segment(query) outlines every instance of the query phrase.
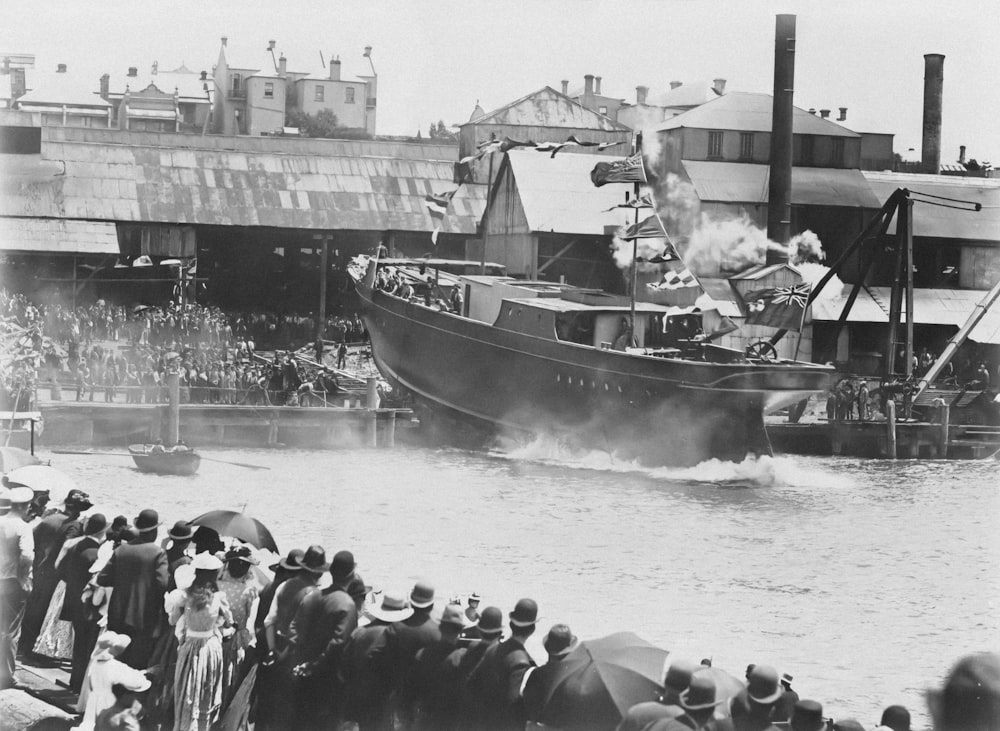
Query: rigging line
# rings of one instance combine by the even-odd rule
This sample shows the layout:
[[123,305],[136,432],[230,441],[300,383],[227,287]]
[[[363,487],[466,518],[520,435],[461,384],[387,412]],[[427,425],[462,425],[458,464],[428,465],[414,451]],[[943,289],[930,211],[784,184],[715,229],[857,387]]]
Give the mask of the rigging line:
[[961,199],[956,199],[952,198],[930,194],[910,189],[912,190],[909,191],[911,195],[916,195],[959,203],[966,203],[973,206],[973,202],[969,201],[965,201]]
[[[948,208],[966,211],[969,212],[975,212],[980,210],[982,208],[977,204],[966,203],[963,205],[953,205],[931,201],[917,200],[914,202],[920,202],[924,204],[929,205]],[[970,209],[969,205],[976,205]]]

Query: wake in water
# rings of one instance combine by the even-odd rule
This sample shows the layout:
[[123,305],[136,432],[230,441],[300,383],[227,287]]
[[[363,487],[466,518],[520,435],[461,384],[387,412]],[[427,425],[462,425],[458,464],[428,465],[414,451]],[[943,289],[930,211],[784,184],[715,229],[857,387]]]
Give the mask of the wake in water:
[[701,483],[723,487],[776,487],[822,485],[827,488],[850,487],[850,480],[841,475],[807,465],[790,456],[749,456],[739,463],[712,459],[691,467],[648,467],[635,460],[623,459],[608,451],[579,448],[550,436],[542,435],[525,442],[503,437],[489,453],[494,458],[548,465],[562,468],[642,474],[654,479],[674,482]]

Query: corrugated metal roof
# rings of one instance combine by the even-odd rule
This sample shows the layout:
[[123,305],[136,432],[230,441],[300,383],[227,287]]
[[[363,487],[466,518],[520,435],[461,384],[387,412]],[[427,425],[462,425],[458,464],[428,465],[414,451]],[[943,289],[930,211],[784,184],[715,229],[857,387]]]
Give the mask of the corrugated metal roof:
[[523,150],[511,150],[507,156],[507,163],[512,170],[529,228],[533,231],[593,235],[604,235],[606,226],[627,225],[633,221],[634,213],[627,209],[605,210],[624,201],[623,186],[611,184],[598,188],[591,182],[590,173],[597,162],[606,158],[593,155],[555,155]]
[[[746,92],[730,92],[667,120],[655,129],[661,131],[679,128],[689,128],[771,132],[772,128],[771,120],[773,101],[772,95]],[[800,134],[845,137],[861,137],[857,133],[832,121],[816,116],[796,107],[793,110],[793,134]]]
[[[918,237],[935,237],[994,242],[1000,243],[1000,179],[970,178],[899,173],[888,173],[863,171],[864,176],[876,197],[883,202],[898,188],[981,204],[983,209],[977,212],[915,202],[913,207],[914,235]],[[895,232],[894,222],[889,232]]]
[[[260,152],[212,149],[212,139],[180,135],[90,134],[82,138],[106,141],[102,144],[64,140],[43,141],[43,156],[64,162],[65,174],[52,174],[51,165],[40,164],[0,183],[0,215],[108,220],[338,230],[371,230],[432,231],[435,225],[425,205],[426,195],[453,189],[454,161],[389,157],[400,146],[298,144],[306,141],[275,139],[246,145]],[[474,234],[484,205],[485,186],[462,185],[442,229],[446,233]],[[180,147],[162,146],[163,141],[183,143]],[[384,154],[377,156],[357,154],[366,150]],[[207,150],[192,146],[204,139]],[[125,139],[134,144],[108,144]]]
[[[835,322],[839,320],[840,315],[852,289],[852,285],[844,285],[839,293],[825,288],[811,304],[811,317],[813,321],[828,321]],[[880,306],[866,289],[862,287],[847,318],[847,322],[888,323],[888,312]]]
[[[214,91],[214,79],[210,74],[206,80],[201,80],[199,73],[158,72],[157,74],[143,73],[133,77],[122,74],[113,76],[109,80],[109,94],[116,97],[124,94],[127,86],[132,94],[146,89],[151,85],[155,86],[161,92],[172,95],[175,90],[182,99],[198,102],[208,102],[208,94]],[[207,83],[208,90],[204,89]]]
[[85,221],[65,219],[15,218],[0,217],[0,250],[37,253],[86,254],[100,254],[115,255],[120,253],[115,223]]
[[106,108],[112,106],[101,97],[94,87],[94,81],[69,72],[42,72],[29,68],[26,72],[26,82],[27,92],[18,99],[18,104],[55,104],[71,106],[90,106]]
[[629,128],[585,107],[550,87],[546,86],[542,89],[519,99],[474,120],[475,125],[487,124],[556,127],[613,131],[628,131]]
[[720,96],[715,90],[713,82],[703,80],[684,83],[677,87],[663,92],[650,94],[647,98],[647,104],[663,107],[691,107],[703,104],[716,99]]
[[[721,162],[693,161],[683,160],[682,164],[701,201],[712,201],[754,203],[766,203],[768,199],[769,166],[761,164]],[[849,169],[794,167],[792,173],[791,201],[793,205],[812,205],[854,207],[877,209],[882,205],[879,198],[873,193],[861,171]]]

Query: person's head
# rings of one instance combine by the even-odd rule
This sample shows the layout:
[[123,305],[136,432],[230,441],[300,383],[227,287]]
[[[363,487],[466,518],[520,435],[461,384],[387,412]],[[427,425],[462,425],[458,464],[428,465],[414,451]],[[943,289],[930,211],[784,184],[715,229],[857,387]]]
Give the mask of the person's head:
[[716,707],[721,702],[716,699],[716,684],[713,676],[709,673],[696,671],[692,676],[687,689],[681,693],[678,702],[682,709],[701,726],[713,715]]
[[10,513],[18,516],[25,520],[29,520],[34,497],[34,493],[30,487],[25,486],[14,483],[8,483],[8,493],[7,497],[10,504]]
[[464,628],[464,614],[459,605],[453,604],[449,604],[445,606],[439,625],[442,641],[447,644],[455,644],[460,634]]
[[115,700],[115,705],[119,708],[128,708],[133,707],[137,700],[139,693],[126,685],[121,683],[113,683],[111,690]]
[[570,653],[575,647],[578,641],[576,636],[572,632],[569,626],[565,624],[557,624],[552,626],[546,635],[543,641],[543,646],[547,653],[550,661],[558,661]]
[[688,688],[693,674],[698,667],[694,662],[678,658],[671,660],[665,671],[663,683],[664,689],[660,699],[665,705],[678,705],[681,694]]
[[89,509],[93,504],[86,493],[78,489],[71,489],[64,501],[65,512],[69,515],[76,516]]
[[771,706],[779,700],[784,692],[781,686],[778,672],[773,667],[765,665],[755,665],[747,676],[747,692],[749,701],[760,706]]
[[309,546],[303,554],[300,564],[302,571],[302,576],[314,582],[318,582],[322,575],[330,568],[330,564],[326,559],[325,549],[322,546],[313,544]]
[[234,545],[227,550],[224,559],[224,563],[228,574],[234,578],[241,578],[247,575],[251,566],[259,563],[249,546],[243,545]]
[[433,585],[425,581],[418,581],[414,585],[411,591],[409,602],[415,614],[426,614],[430,612],[433,606],[435,598],[435,590]]
[[745,673],[745,678],[749,680],[750,675],[756,666],[754,663],[750,663],[749,665],[748,663]]
[[958,661],[948,674],[942,687],[928,692],[927,699],[935,731],[997,731],[1000,727],[1000,654],[984,652],[965,656]]
[[91,537],[99,540],[103,539],[108,530],[108,526],[106,518],[102,513],[94,513],[88,517],[84,523],[83,531],[85,536]]
[[480,604],[481,598],[479,594],[474,591],[468,598],[468,606],[473,608],[477,608]]
[[194,579],[188,590],[194,608],[199,609],[207,606],[213,594],[219,590],[217,582],[219,573],[224,563],[215,555],[205,552],[196,555],[190,565],[194,572]]
[[189,544],[194,535],[194,527],[187,521],[179,520],[168,530],[167,534],[175,547],[182,549]]
[[896,731],[910,731],[911,718],[908,709],[901,705],[890,705],[884,709],[879,725]]
[[275,576],[275,581],[282,581],[287,578],[296,574],[301,570],[301,560],[304,554],[304,550],[296,548],[289,551],[286,557],[269,566],[270,570],[274,572]]
[[781,675],[780,681],[785,690],[790,690],[793,679],[792,675],[786,672]]
[[151,542],[155,541],[159,524],[160,524],[158,512],[153,509],[143,509],[138,515],[134,521],[133,525],[138,535],[137,540],[141,542]]
[[345,588],[350,584],[355,576],[356,563],[352,552],[345,550],[341,550],[335,554],[330,564],[329,571],[334,586]]
[[536,602],[532,599],[528,598],[521,598],[516,604],[514,609],[509,615],[508,620],[512,635],[524,639],[528,638],[534,633],[537,620],[538,607]]
[[790,727],[792,731],[823,731],[826,727],[826,720],[823,716],[823,710],[822,706],[819,702],[811,700],[799,700],[794,705],[790,720]]
[[483,640],[487,642],[499,639],[502,633],[503,613],[498,607],[492,606],[488,606],[481,612],[476,626],[480,636]]

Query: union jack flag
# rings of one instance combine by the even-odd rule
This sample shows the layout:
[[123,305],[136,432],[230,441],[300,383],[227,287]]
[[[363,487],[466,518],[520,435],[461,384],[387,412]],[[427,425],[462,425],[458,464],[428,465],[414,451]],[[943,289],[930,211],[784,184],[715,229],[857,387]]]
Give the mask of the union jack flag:
[[751,291],[744,298],[747,310],[747,324],[755,324],[790,330],[801,330],[806,306],[812,285],[807,283],[785,287],[780,287]]
[[623,160],[612,162],[599,162],[593,169],[591,173],[592,182],[597,188],[609,183],[615,182],[622,183],[637,183],[644,184],[648,183],[641,151]]

